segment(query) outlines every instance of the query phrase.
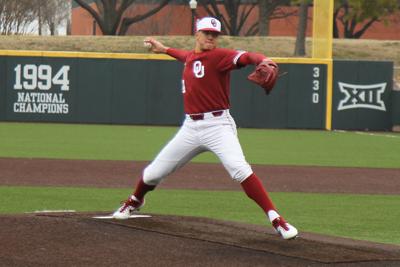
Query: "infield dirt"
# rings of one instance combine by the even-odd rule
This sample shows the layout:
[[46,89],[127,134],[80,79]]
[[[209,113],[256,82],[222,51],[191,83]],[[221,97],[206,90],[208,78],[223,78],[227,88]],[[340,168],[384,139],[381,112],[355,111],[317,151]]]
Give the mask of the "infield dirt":
[[[20,215],[0,215],[0,266],[200,266],[396,266],[400,266],[400,246],[380,244],[341,238],[337,238],[302,232],[298,239],[290,241],[283,240],[274,233],[271,228],[202,218],[171,216],[152,214],[151,218],[132,219],[123,221],[93,219],[94,213],[40,213]],[[49,160],[45,159],[4,159],[0,160],[0,185],[90,186],[103,187],[131,187],[146,162],[110,161]],[[264,180],[270,191],[371,193],[388,194],[400,194],[400,171],[396,169],[329,168],[270,166],[254,166],[255,171],[262,177],[269,177]],[[214,190],[240,190],[240,186],[232,182],[219,164],[196,164],[192,163],[175,173],[161,185],[165,188],[176,188]]]

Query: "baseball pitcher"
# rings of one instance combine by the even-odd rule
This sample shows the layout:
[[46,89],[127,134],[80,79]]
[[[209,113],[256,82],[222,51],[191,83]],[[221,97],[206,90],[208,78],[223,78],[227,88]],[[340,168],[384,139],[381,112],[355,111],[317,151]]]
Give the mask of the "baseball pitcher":
[[140,209],[145,203],[145,194],[152,190],[167,176],[184,165],[197,155],[206,151],[211,151],[217,156],[234,181],[239,182],[247,196],[253,200],[262,208],[275,230],[285,239],[292,239],[298,236],[297,228],[286,222],[278,212],[261,182],[245,159],[242,149],[237,136],[236,124],[229,111],[230,105],[229,97],[230,91],[230,72],[234,70],[250,64],[255,65],[255,71],[248,76],[249,80],[261,86],[267,94],[272,90],[278,76],[278,65],[274,62],[261,54],[236,50],[217,48],[218,37],[221,31],[221,23],[214,17],[205,17],[197,21],[194,50],[183,50],[167,47],[160,42],[153,38],[146,38],[145,42],[153,53],[165,53],[184,63],[184,68],[182,76],[182,91],[184,103],[185,118],[183,124],[177,133],[144,170],[142,176],[138,181],[133,193],[113,215],[114,219],[127,219],[134,212]]

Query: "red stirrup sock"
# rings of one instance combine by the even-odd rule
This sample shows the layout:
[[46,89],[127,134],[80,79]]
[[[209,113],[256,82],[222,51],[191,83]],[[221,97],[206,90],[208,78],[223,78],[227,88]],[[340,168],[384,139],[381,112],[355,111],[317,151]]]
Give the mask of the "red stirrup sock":
[[251,175],[240,184],[243,188],[248,197],[255,201],[265,212],[267,215],[269,210],[273,210],[275,211],[276,209],[272,201],[269,197],[268,194],[265,189],[259,178],[253,173],[252,175]]
[[137,183],[135,190],[133,194],[135,197],[141,201],[143,201],[145,194],[150,191],[155,190],[153,189],[157,186],[152,185],[148,185],[145,183],[144,182],[142,177]]

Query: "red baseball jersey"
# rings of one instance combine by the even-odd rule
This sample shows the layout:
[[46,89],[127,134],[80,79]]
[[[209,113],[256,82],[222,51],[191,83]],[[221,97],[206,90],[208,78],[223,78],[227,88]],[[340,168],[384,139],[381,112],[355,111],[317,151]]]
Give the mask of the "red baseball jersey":
[[193,51],[185,51],[174,49],[169,49],[168,54],[185,63],[182,78],[182,89],[184,101],[184,109],[186,114],[192,114],[208,112],[217,110],[228,109],[230,106],[229,94],[230,96],[230,71],[238,67],[236,64],[240,56],[246,52],[221,48],[216,48],[212,50],[196,53]]

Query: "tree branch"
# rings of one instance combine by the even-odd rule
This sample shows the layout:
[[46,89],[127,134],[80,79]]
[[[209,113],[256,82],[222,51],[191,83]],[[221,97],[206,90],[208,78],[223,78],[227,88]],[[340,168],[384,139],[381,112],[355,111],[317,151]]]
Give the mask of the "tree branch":
[[252,36],[256,34],[259,30],[258,28],[259,24],[260,23],[256,22],[252,24],[245,34],[245,36]]
[[373,18],[367,23],[358,31],[354,33],[354,38],[359,39],[365,32],[374,22],[378,21],[378,19],[379,18],[375,17]]
[[238,33],[240,32],[247,19],[251,12],[254,8],[257,5],[253,4],[248,8],[247,12],[245,9],[241,14],[241,16],[239,22],[238,29]]
[[89,12],[99,25],[103,32],[104,34],[105,26],[104,21],[96,11],[88,4],[85,1],[81,0],[73,0],[78,4],[88,12]]
[[133,16],[135,17],[125,18],[123,19],[121,25],[118,35],[125,35],[130,25],[137,22],[142,20],[153,15],[158,12],[167,5],[170,0],[163,0],[157,7],[151,10],[144,14]]

